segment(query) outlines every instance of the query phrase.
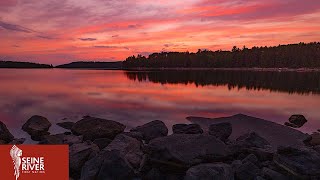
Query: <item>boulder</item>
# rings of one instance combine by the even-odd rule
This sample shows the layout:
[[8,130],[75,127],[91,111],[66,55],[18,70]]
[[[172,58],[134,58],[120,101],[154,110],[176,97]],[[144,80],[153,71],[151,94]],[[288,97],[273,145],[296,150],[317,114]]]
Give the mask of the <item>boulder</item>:
[[3,140],[0,140],[0,145],[8,144],[7,143],[7,142]]
[[242,162],[243,164],[249,162],[254,163],[252,164],[257,164],[259,160],[258,159],[254,154],[249,154],[247,157],[242,160]]
[[247,163],[242,164],[236,169],[235,170],[235,175],[236,179],[241,180],[247,180],[256,178],[259,174],[260,173],[260,169],[254,164],[250,162],[245,162]]
[[39,144],[69,144],[67,145],[77,144],[83,142],[83,137],[81,136],[76,136],[71,134],[65,133],[61,134],[49,135],[43,136],[42,142],[41,140]]
[[311,134],[311,140],[309,142],[310,145],[315,146],[320,145],[320,133],[316,133],[318,132]]
[[161,165],[168,166],[174,166],[178,168],[183,168],[199,163],[203,161],[208,161],[212,162],[217,161],[224,159],[229,155],[229,151],[226,145],[221,141],[213,136],[209,135],[197,134],[172,134],[172,135],[155,139],[150,142],[146,147],[146,151],[150,156],[153,162]]
[[126,127],[126,126],[118,122],[110,120],[103,119],[87,116],[81,120],[75,123],[72,128],[71,130],[73,134],[78,135],[83,135],[84,140],[90,140],[92,141],[99,138],[105,138],[114,139],[115,136],[123,132]]
[[306,118],[302,115],[293,115],[289,118],[289,122],[297,127],[301,127],[307,122]]
[[265,167],[263,168],[262,169],[262,173],[263,177],[267,178],[265,179],[278,180],[283,180],[290,179],[288,178],[284,175],[271,169]]
[[110,151],[115,150],[119,151],[121,156],[131,165],[133,169],[139,169],[141,161],[143,157],[142,146],[143,144],[138,140],[134,138],[121,134],[120,134],[116,136],[116,137],[105,149],[104,147],[104,151]]
[[139,126],[130,130],[132,132],[138,132],[142,133],[143,139],[144,140],[147,142],[148,142],[153,139],[160,137],[167,136],[168,132],[168,128],[166,126],[163,122],[159,120],[154,120],[156,121],[152,121],[141,126]]
[[213,180],[211,179],[218,180],[233,180],[234,178],[234,173],[230,165],[221,163],[216,163],[218,164],[202,164],[195,166],[191,167],[186,173],[184,180],[200,180],[198,179],[205,180]]
[[73,122],[59,122],[61,123],[57,123],[57,125],[65,129],[71,130],[73,126],[75,123]]
[[22,129],[30,135],[32,140],[38,141],[42,140],[42,137],[50,134],[48,131],[51,126],[51,124],[48,120],[47,118],[41,116],[35,115],[28,119],[27,121],[22,127]]
[[318,146],[314,146],[313,149],[320,154],[320,145],[316,145]]
[[200,126],[201,125],[195,124],[176,124],[172,126],[173,133],[178,134],[202,134],[203,132],[203,131]]
[[227,140],[232,133],[232,127],[231,123],[220,123],[216,124],[211,124],[209,127],[209,134],[215,136],[217,138],[222,140],[223,141]]
[[24,143],[26,139],[24,138],[18,138],[20,139],[15,139],[8,144],[13,144],[17,145],[22,144]]
[[293,147],[280,147],[275,155],[273,160],[278,166],[292,175],[296,178],[300,179],[315,178],[320,178],[320,155],[315,151],[311,149],[307,148],[300,148],[300,149]]
[[14,137],[9,131],[4,123],[0,121],[0,140],[6,143],[7,143],[11,142],[14,138]]
[[270,146],[269,142],[260,136],[256,133],[255,132],[251,132],[246,134],[245,134],[237,138],[235,143],[236,145],[241,147],[242,148],[249,148],[253,147],[260,148],[266,148],[270,147]]
[[100,149],[101,150],[108,146],[112,141],[111,139],[105,138],[100,138],[96,139],[92,142],[97,145]]
[[124,132],[121,134],[123,134],[130,137],[134,138],[140,141],[144,140],[143,139],[143,134],[140,132]]
[[99,149],[95,144],[88,142],[82,142],[84,143],[74,144],[69,147],[69,166],[70,176],[76,179],[77,179],[80,177],[80,173],[82,168],[86,161],[87,161],[91,158],[89,157],[94,157],[94,155],[98,153]]

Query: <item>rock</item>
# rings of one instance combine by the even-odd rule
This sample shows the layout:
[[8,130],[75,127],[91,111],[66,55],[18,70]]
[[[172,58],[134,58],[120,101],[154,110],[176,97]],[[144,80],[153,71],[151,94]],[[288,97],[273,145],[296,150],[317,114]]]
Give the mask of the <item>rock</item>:
[[258,176],[253,179],[255,180],[265,180],[263,177],[259,176]]
[[65,129],[71,130],[73,126],[75,123],[73,122],[60,122],[62,123],[57,123],[57,125]]
[[134,138],[140,141],[144,140],[143,139],[143,134],[140,132],[124,132],[121,134],[123,134],[130,137]]
[[64,134],[49,135],[43,136],[43,138],[41,142],[38,144],[66,144],[70,145],[74,144],[78,144],[84,141],[82,136],[77,136],[70,134],[62,133]]
[[101,150],[108,146],[112,141],[111,139],[105,138],[100,138],[96,139],[92,142],[97,145],[100,149]]
[[8,144],[7,143],[7,142],[3,140],[0,140],[0,145]]
[[307,122],[306,118],[302,115],[293,115],[289,118],[289,122],[292,124],[298,126],[296,127],[301,127]]
[[107,151],[106,155],[105,153],[105,158],[101,166],[101,168],[97,177],[97,180],[101,180],[110,179],[110,180],[114,179],[121,180],[125,180],[132,179],[135,175],[133,169],[128,164],[124,158],[120,153],[120,152],[116,150],[111,150],[113,151]]
[[286,122],[283,124],[289,127],[295,128],[299,128],[299,126],[288,122]]
[[263,177],[267,178],[265,179],[277,180],[281,180],[290,179],[288,178],[282,174],[271,169],[265,167],[263,168],[262,169],[262,173]]
[[195,166],[191,167],[186,173],[185,180],[199,180],[197,179],[206,180],[213,180],[211,179],[218,180],[233,180],[234,178],[234,174],[230,165],[220,163],[218,164],[202,164]]
[[320,145],[320,133],[315,133],[311,134],[311,140],[309,142],[310,145],[315,146]]
[[234,160],[231,165],[233,169],[237,169],[238,168],[242,165],[242,161],[240,160]]
[[27,121],[22,127],[22,129],[30,135],[31,135],[31,139],[36,141],[40,141],[44,135],[48,135],[50,134],[48,131],[51,126],[51,123],[44,117],[36,115],[35,115],[28,119]]
[[252,132],[245,134],[236,139],[236,140],[235,144],[243,148],[249,148],[253,147],[260,148],[266,148],[270,147],[270,146],[269,142],[260,136],[256,133],[255,132]]
[[202,134],[203,132],[203,131],[200,126],[201,125],[195,124],[176,124],[172,126],[173,133],[178,134]]
[[24,143],[26,139],[24,138],[18,138],[20,139],[15,139],[8,144],[13,144],[17,145],[22,144]]
[[259,175],[260,171],[258,167],[254,164],[250,162],[246,162],[246,163],[240,165],[235,171],[235,175],[236,179],[243,180],[247,180],[256,178]]
[[115,121],[102,119],[88,116],[86,116],[81,120],[75,123],[71,130],[73,134],[78,135],[83,135],[84,140],[90,140],[92,141],[99,138],[105,138],[114,139],[115,136],[123,132],[125,128],[125,125]]
[[141,126],[139,126],[130,130],[132,132],[138,132],[142,133],[143,139],[147,142],[148,142],[153,139],[160,137],[167,136],[168,132],[168,128],[166,126],[162,121],[156,120],[154,121],[152,121]]
[[247,157],[242,160],[243,165],[244,164],[248,162],[250,162],[254,164],[257,164],[258,162],[258,158],[253,154],[249,154]]
[[188,166],[199,163],[203,161],[208,161],[212,162],[224,159],[229,155],[229,151],[226,145],[221,141],[210,135],[196,134],[172,134],[172,135],[155,139],[151,141],[146,147],[146,151],[150,156],[153,162],[161,165],[168,166],[174,166],[179,169]]
[[320,145],[316,145],[318,146],[314,146],[313,149],[320,154]]
[[11,142],[14,138],[14,137],[9,131],[4,123],[0,121],[0,140],[5,141],[3,142],[7,143]]
[[143,157],[143,153],[141,147],[142,147],[142,143],[138,140],[134,138],[121,134],[120,134],[116,136],[116,138],[103,150],[106,151],[110,151],[115,150],[119,151],[121,156],[127,161],[128,161],[131,166],[132,166],[134,170],[139,169],[141,161]]
[[311,149],[307,148],[302,148],[298,149],[294,147],[280,147],[277,152],[274,156],[274,161],[276,165],[285,170],[296,178],[300,179],[309,178],[320,178],[320,155],[315,151]]
[[209,127],[209,134],[215,136],[217,138],[222,140],[223,141],[227,140],[232,133],[232,127],[231,123],[220,123],[216,124],[211,124]]
[[69,166],[70,176],[76,179],[77,179],[80,177],[80,173],[82,168],[86,161],[87,161],[99,151],[99,148],[94,144],[87,142],[83,142],[85,143],[74,144],[69,147]]
[[252,148],[248,148],[244,150],[248,153],[254,154],[260,161],[265,161],[274,159],[273,158],[273,156],[275,152],[273,149],[269,148],[262,148],[250,147]]

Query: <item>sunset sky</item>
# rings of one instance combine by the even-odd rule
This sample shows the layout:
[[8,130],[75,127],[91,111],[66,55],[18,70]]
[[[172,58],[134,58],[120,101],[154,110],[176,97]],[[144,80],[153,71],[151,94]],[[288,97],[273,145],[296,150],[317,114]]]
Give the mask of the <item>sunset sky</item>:
[[147,0],[0,0],[0,60],[8,60],[29,61],[53,64],[59,64],[73,61],[84,60],[109,61],[123,60],[130,55],[142,54],[147,55],[153,52],[168,51],[195,51],[199,49],[222,50],[229,50],[235,45],[242,47],[244,44],[248,47],[306,42],[320,41],[320,0],[157,0],[153,1]]

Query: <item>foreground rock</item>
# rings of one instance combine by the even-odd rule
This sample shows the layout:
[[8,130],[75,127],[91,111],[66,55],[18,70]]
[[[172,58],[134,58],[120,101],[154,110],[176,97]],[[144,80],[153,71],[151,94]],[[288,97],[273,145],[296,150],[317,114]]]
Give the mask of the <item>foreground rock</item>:
[[201,180],[199,179],[207,180],[211,179],[218,180],[233,180],[234,178],[234,173],[230,165],[219,163],[215,164],[201,164],[190,168],[186,173],[184,180]]
[[315,179],[320,178],[320,154],[313,150],[307,148],[299,149],[292,147],[280,147],[274,157],[274,162],[280,167],[285,170],[296,178],[303,179],[313,178]]
[[70,176],[76,179],[78,179],[80,176],[81,171],[82,167],[85,163],[87,161],[92,157],[93,157],[98,153],[99,149],[96,145],[89,142],[83,142],[85,143],[74,144],[69,147],[69,164]]
[[202,134],[203,132],[203,131],[200,126],[201,125],[195,124],[177,124],[173,125],[172,129],[174,134]]
[[232,127],[232,133],[229,139],[234,140],[240,136],[249,132],[253,131],[258,132],[259,136],[260,136],[268,141],[273,149],[276,150],[280,146],[298,146],[303,147],[305,146],[303,142],[309,136],[295,129],[279,124],[269,121],[241,114],[238,114],[233,116],[228,117],[216,118],[189,117],[187,119],[193,123],[196,123],[202,126],[203,128],[208,127],[212,124],[223,123],[231,123]]
[[9,131],[4,123],[0,121],[0,141],[3,141],[4,144],[7,143],[11,142],[14,138],[14,137]]
[[232,127],[231,123],[220,123],[216,124],[211,124],[209,127],[209,134],[215,136],[217,138],[223,140],[221,141],[226,141],[232,133]]
[[167,136],[168,132],[168,128],[166,126],[162,121],[156,120],[154,121],[152,121],[141,126],[139,126],[130,130],[132,132],[139,132],[142,134],[143,138],[146,142],[148,142],[153,139],[160,137]]
[[92,141],[98,138],[107,138],[112,139],[118,134],[122,133],[125,129],[125,125],[115,121],[98,118],[87,116],[86,116],[81,120],[79,121],[74,124],[71,130],[73,134],[78,135],[83,135],[84,140],[90,140]]
[[89,180],[92,179],[130,179],[135,176],[139,169],[143,158],[143,153],[141,149],[142,143],[138,140],[134,138],[127,136],[123,134],[119,134],[114,140],[95,157],[90,160],[86,162],[82,170],[81,179]]
[[226,158],[229,154],[229,151],[226,145],[221,141],[210,135],[186,134],[175,134],[165,137],[157,138],[153,140],[148,144],[146,148],[152,162],[158,164],[162,166],[168,166],[174,168],[182,168],[188,167],[194,164],[197,164],[204,161],[208,162],[212,162],[219,161]]
[[35,115],[28,119],[27,122],[22,126],[22,130],[26,131],[30,136],[31,134],[31,139],[36,141],[40,141],[44,135],[48,135],[50,134],[48,131],[51,126],[51,124],[48,120],[47,118],[41,116]]
[[70,130],[71,130],[73,126],[75,123],[73,122],[60,122],[62,123],[57,123],[57,125],[65,129]]
[[39,144],[53,144],[51,145],[58,144],[66,144],[71,145],[81,143],[83,141],[83,137],[81,136],[77,136],[67,133],[63,133],[65,134],[48,135],[44,136],[43,137]]
[[305,117],[302,115],[293,115],[289,118],[289,122],[286,122],[285,125],[295,128],[299,128],[303,126],[307,121]]
[[316,133],[318,132],[311,134],[311,140],[309,142],[310,145],[315,146],[320,145],[320,133]]

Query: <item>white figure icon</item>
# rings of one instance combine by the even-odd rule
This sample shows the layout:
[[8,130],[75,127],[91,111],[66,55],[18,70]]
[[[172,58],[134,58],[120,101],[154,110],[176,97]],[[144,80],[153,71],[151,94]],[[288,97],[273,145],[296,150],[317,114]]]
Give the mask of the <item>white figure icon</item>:
[[13,146],[10,151],[10,155],[13,161],[14,169],[14,174],[16,178],[16,180],[19,178],[20,174],[21,158],[22,154],[22,150],[17,147],[18,146],[13,145]]

